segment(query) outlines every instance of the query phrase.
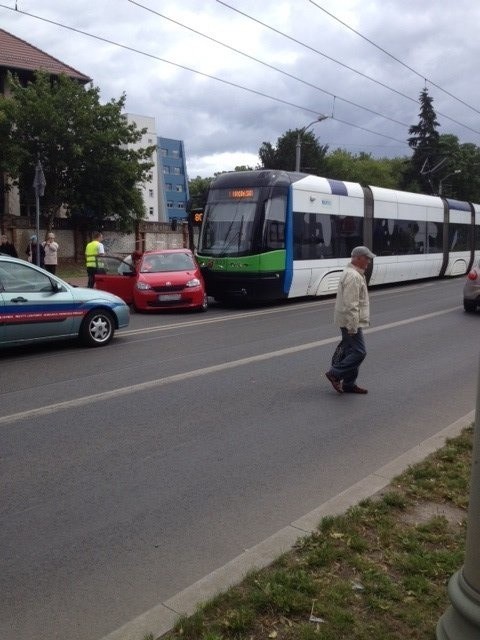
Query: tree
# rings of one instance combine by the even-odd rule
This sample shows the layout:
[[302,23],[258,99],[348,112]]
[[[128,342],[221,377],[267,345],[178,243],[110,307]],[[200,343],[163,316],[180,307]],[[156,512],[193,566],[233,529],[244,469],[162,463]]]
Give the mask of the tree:
[[135,124],[129,124],[122,113],[125,102],[125,95],[104,105],[100,104],[98,87],[86,88],[64,75],[52,80],[48,74],[37,73],[33,82],[24,87],[13,76],[9,77],[11,97],[0,97],[0,166],[19,186],[22,202],[31,203],[33,199],[32,183],[37,156],[41,159],[47,183],[41,207],[50,222],[63,209],[70,215],[78,215],[89,220],[92,226],[100,226],[105,219],[116,219],[122,228],[131,228],[133,222],[145,216],[143,201],[139,187],[140,183],[148,180],[155,146],[138,149],[128,147],[140,140],[144,131],[140,131]]
[[399,188],[399,177],[400,173],[399,169],[403,166],[405,159],[393,158],[395,159],[383,158],[377,159],[366,153],[352,154],[345,150],[337,149],[326,157],[326,162],[327,166],[324,177],[354,182],[357,182],[363,185],[370,185],[394,189]]
[[213,181],[213,177],[207,178],[203,178],[197,175],[197,177],[189,181],[190,208],[204,208],[206,204],[208,193],[209,188],[212,181]]
[[475,202],[480,202],[480,177],[478,169],[480,165],[480,148],[472,143],[460,144],[457,136],[450,134],[442,134],[439,140],[440,155],[446,160],[432,178],[437,193],[441,192],[442,196]]
[[302,133],[301,129],[289,130],[284,134],[278,138],[276,148],[269,142],[263,142],[259,150],[259,156],[261,163],[260,168],[269,169],[279,169],[289,171],[295,170],[295,160],[297,139],[299,132],[301,135],[301,170],[314,175],[322,175],[325,165],[325,157],[328,149],[328,145],[320,145],[315,135],[311,132]]
[[235,166],[234,171],[238,172],[241,171],[241,172],[248,171],[252,171],[254,170],[253,167],[252,167],[248,165],[237,165],[239,166]]
[[413,155],[404,176],[404,187],[414,190],[433,193],[435,189],[432,180],[438,163],[442,160],[439,147],[439,134],[437,130],[439,126],[433,106],[433,98],[430,97],[425,87],[420,94],[420,103],[419,124],[410,126],[408,144],[413,151]]

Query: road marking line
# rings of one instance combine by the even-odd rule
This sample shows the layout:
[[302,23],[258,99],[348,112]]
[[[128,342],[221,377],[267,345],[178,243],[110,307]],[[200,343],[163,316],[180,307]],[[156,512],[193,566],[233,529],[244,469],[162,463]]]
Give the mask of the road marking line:
[[[247,318],[254,318],[259,316],[292,311],[303,310],[309,308],[314,309],[315,307],[335,303],[335,298],[333,294],[331,296],[318,299],[310,299],[309,301],[302,303],[287,300],[285,305],[278,306],[272,309],[268,309],[239,312],[234,315],[199,319],[173,323],[167,325],[134,329],[122,330],[121,336],[128,336],[139,335],[148,333],[166,331],[172,329],[198,326]],[[396,290],[389,289],[370,292],[370,298],[388,295],[393,295],[409,293],[413,290],[433,286],[437,282],[426,282],[428,283],[415,284]],[[293,304],[288,305],[289,301]]]
[[[166,325],[153,327],[148,327],[137,329],[122,331],[121,336],[135,335],[152,332],[208,324],[247,318],[283,312],[292,310],[303,309],[307,307],[312,307],[316,302],[307,302],[288,307],[284,306],[278,307],[274,309],[261,310],[237,313],[233,315],[211,318],[200,319],[174,323]],[[323,303],[333,303],[335,300],[328,299],[320,301]]]
[[[50,413],[82,406],[95,402],[99,402],[130,394],[139,392],[193,378],[243,366],[316,348],[337,342],[338,336],[334,337],[247,357],[178,374],[106,391],[39,407],[0,417],[0,425],[8,424],[22,420],[33,418],[50,414]],[[372,333],[386,330],[422,321],[458,310],[459,306],[406,319],[364,330],[364,333]]]

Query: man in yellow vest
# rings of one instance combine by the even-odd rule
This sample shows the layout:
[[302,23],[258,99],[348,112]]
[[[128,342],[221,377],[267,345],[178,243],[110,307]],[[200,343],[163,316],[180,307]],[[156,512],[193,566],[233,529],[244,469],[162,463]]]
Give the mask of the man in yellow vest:
[[86,268],[88,276],[88,288],[94,288],[95,274],[101,272],[103,269],[103,263],[100,258],[105,255],[104,245],[102,244],[103,236],[101,232],[95,232],[93,236],[93,240],[87,244],[85,250]]

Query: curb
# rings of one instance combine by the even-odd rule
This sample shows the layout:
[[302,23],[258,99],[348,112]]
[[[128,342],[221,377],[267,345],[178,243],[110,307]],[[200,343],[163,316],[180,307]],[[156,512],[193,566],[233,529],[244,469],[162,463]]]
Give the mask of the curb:
[[323,517],[339,515],[343,513],[349,508],[385,489],[395,477],[399,475],[409,467],[421,461],[444,445],[447,439],[457,436],[475,420],[475,411],[471,412],[377,470],[305,515],[199,580],[167,600],[155,606],[100,640],[143,640],[146,634],[153,633],[154,637],[158,638],[172,629],[180,616],[193,614],[200,604],[239,583],[248,572],[268,566],[283,553],[289,551],[299,539],[314,533]]

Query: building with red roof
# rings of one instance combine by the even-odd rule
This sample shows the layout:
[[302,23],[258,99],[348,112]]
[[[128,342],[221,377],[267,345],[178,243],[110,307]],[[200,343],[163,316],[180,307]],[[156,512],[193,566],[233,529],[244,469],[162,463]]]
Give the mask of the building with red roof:
[[0,28],[0,92],[5,93],[7,88],[6,85],[7,73],[10,71],[19,77],[22,83],[33,79],[34,72],[41,70],[56,76],[63,74],[84,84],[89,83],[92,79],[70,66],[64,63],[34,46]]
[[[91,78],[38,48],[0,28],[0,93],[5,95],[9,94],[8,81],[8,71],[17,76],[20,82],[24,85],[33,80],[35,71],[44,71],[55,77],[63,74],[83,84],[91,83]],[[0,176],[0,218],[2,229],[4,215],[20,215],[20,210],[19,196],[17,188],[5,189],[5,183],[8,179],[7,175]]]

